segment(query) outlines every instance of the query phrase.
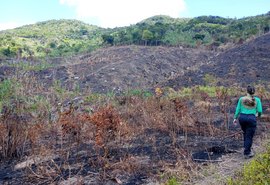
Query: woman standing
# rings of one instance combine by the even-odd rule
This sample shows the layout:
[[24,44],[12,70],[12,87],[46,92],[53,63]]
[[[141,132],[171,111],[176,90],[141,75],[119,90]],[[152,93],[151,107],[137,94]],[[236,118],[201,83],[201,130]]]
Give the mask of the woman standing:
[[244,154],[245,158],[249,158],[254,156],[254,154],[251,150],[253,139],[253,137],[255,133],[257,124],[256,115],[260,117],[262,113],[262,107],[261,100],[257,97],[254,96],[255,92],[255,88],[251,86],[247,86],[247,95],[239,98],[234,117],[233,125],[237,125],[237,120],[238,118],[242,131],[243,129],[244,147]]

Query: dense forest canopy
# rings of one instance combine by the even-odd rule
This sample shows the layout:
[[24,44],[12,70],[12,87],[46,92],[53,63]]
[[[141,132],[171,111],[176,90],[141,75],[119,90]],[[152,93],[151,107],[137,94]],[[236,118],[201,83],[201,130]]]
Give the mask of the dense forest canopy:
[[148,18],[136,24],[125,27],[119,27],[111,29],[106,29],[91,25],[75,20],[52,20],[38,23],[0,32],[0,58],[16,58],[49,57],[67,56],[89,52],[98,48],[115,45],[147,45],[151,46],[162,45],[172,46],[195,47],[204,47],[209,49],[213,49],[231,43],[240,43],[252,37],[260,35],[269,32],[270,28],[270,16],[269,12],[266,14],[238,19],[225,18],[217,16],[202,16],[194,18],[173,18],[161,15]]

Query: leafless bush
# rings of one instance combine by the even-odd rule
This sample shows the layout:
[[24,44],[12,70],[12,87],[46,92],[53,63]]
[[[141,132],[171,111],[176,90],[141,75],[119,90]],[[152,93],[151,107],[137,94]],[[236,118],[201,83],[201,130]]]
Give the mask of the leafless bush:
[[8,106],[3,107],[1,119],[0,124],[0,139],[1,149],[0,151],[3,158],[12,157],[20,157],[24,154],[29,136],[28,127],[29,129],[29,123],[27,119],[26,115],[20,113],[21,107],[19,106],[22,106],[21,102],[15,100]]
[[106,145],[109,141],[111,141],[115,140],[117,135],[118,129],[121,124],[121,118],[119,113],[110,105],[107,106],[102,108],[101,108],[91,115],[90,119],[92,123],[96,126],[96,130],[95,139],[97,145],[102,147]]
[[230,113],[231,112],[227,111],[231,109],[229,108],[232,103],[231,99],[229,95],[228,89],[226,88],[220,88],[216,90],[216,94],[218,101],[219,106],[222,114],[223,114],[224,118],[224,127],[227,131],[229,127],[229,117]]

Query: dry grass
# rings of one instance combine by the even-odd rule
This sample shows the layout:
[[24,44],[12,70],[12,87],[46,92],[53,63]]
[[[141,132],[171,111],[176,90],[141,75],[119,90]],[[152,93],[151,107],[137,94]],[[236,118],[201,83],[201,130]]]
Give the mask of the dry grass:
[[115,140],[118,131],[120,126],[121,126],[121,119],[119,113],[110,105],[107,106],[99,109],[98,108],[97,112],[93,113],[93,115],[91,115],[90,120],[96,127],[95,141],[97,145],[101,146],[102,147],[107,144],[110,140],[111,141]]
[[[164,182],[172,176],[176,176],[181,180],[190,181],[196,174],[200,167],[191,160],[190,153],[183,147],[195,136],[216,137],[226,136],[227,132],[223,128],[213,124],[214,116],[218,114],[225,119],[224,124],[230,120],[228,110],[231,106],[230,97],[227,90],[217,91],[216,97],[212,98],[206,93],[198,92],[193,92],[195,98],[175,97],[166,96],[159,94],[155,96],[147,97],[133,95],[110,97],[91,106],[96,108],[89,112],[85,111],[88,104],[81,103],[79,107],[74,100],[73,94],[59,87],[55,90],[49,89],[51,94],[43,93],[43,98],[16,98],[20,97],[29,97],[31,93],[29,89],[33,90],[33,94],[41,93],[44,89],[42,84],[38,84],[34,78],[20,78],[21,86],[15,91],[16,95],[3,107],[0,123],[0,152],[2,159],[29,156],[38,156],[42,158],[46,156],[58,156],[58,159],[52,158],[35,162],[27,168],[26,173],[29,182],[42,183],[56,183],[80,175],[85,167],[96,169],[93,173],[99,180],[113,179],[118,182],[122,182],[118,175],[122,173],[129,175],[141,172]],[[268,94],[260,89],[261,97],[269,98]],[[159,147],[164,147],[165,153],[161,152]],[[220,113],[215,109],[219,106]],[[166,143],[160,146],[158,142]],[[27,79],[34,81],[30,84]],[[136,142],[141,139],[141,144]],[[90,147],[84,149],[85,145]],[[144,153],[143,148],[148,151]],[[218,105],[212,102],[217,101]]]

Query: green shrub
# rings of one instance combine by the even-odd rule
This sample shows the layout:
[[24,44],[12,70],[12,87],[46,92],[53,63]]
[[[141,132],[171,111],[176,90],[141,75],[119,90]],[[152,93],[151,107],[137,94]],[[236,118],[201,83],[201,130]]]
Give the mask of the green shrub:
[[149,91],[147,91],[139,89],[131,89],[133,90],[129,90],[125,93],[123,94],[126,96],[133,96],[144,97],[148,98],[146,97],[151,97],[153,94]]
[[4,81],[0,83],[0,100],[1,102],[6,99],[8,99],[9,96],[12,95],[12,84],[11,80],[4,80]]
[[198,86],[195,88],[195,92],[198,93],[205,93],[209,96],[211,97],[215,97],[216,95],[216,89],[219,87],[209,86]]
[[102,95],[101,94],[93,93],[89,94],[91,95],[86,96],[85,101],[91,103],[98,102],[102,97]]
[[216,77],[210,74],[206,74],[203,79],[206,85],[213,86],[215,86],[216,85],[218,80],[217,79]]
[[176,178],[174,177],[171,178],[167,181],[165,185],[180,185],[180,184]]
[[241,184],[246,185],[266,185],[270,184],[270,147],[268,147],[268,149],[266,153],[261,154],[249,163],[246,165],[244,167],[242,171],[234,177],[229,179],[228,182],[229,185],[237,185]]

